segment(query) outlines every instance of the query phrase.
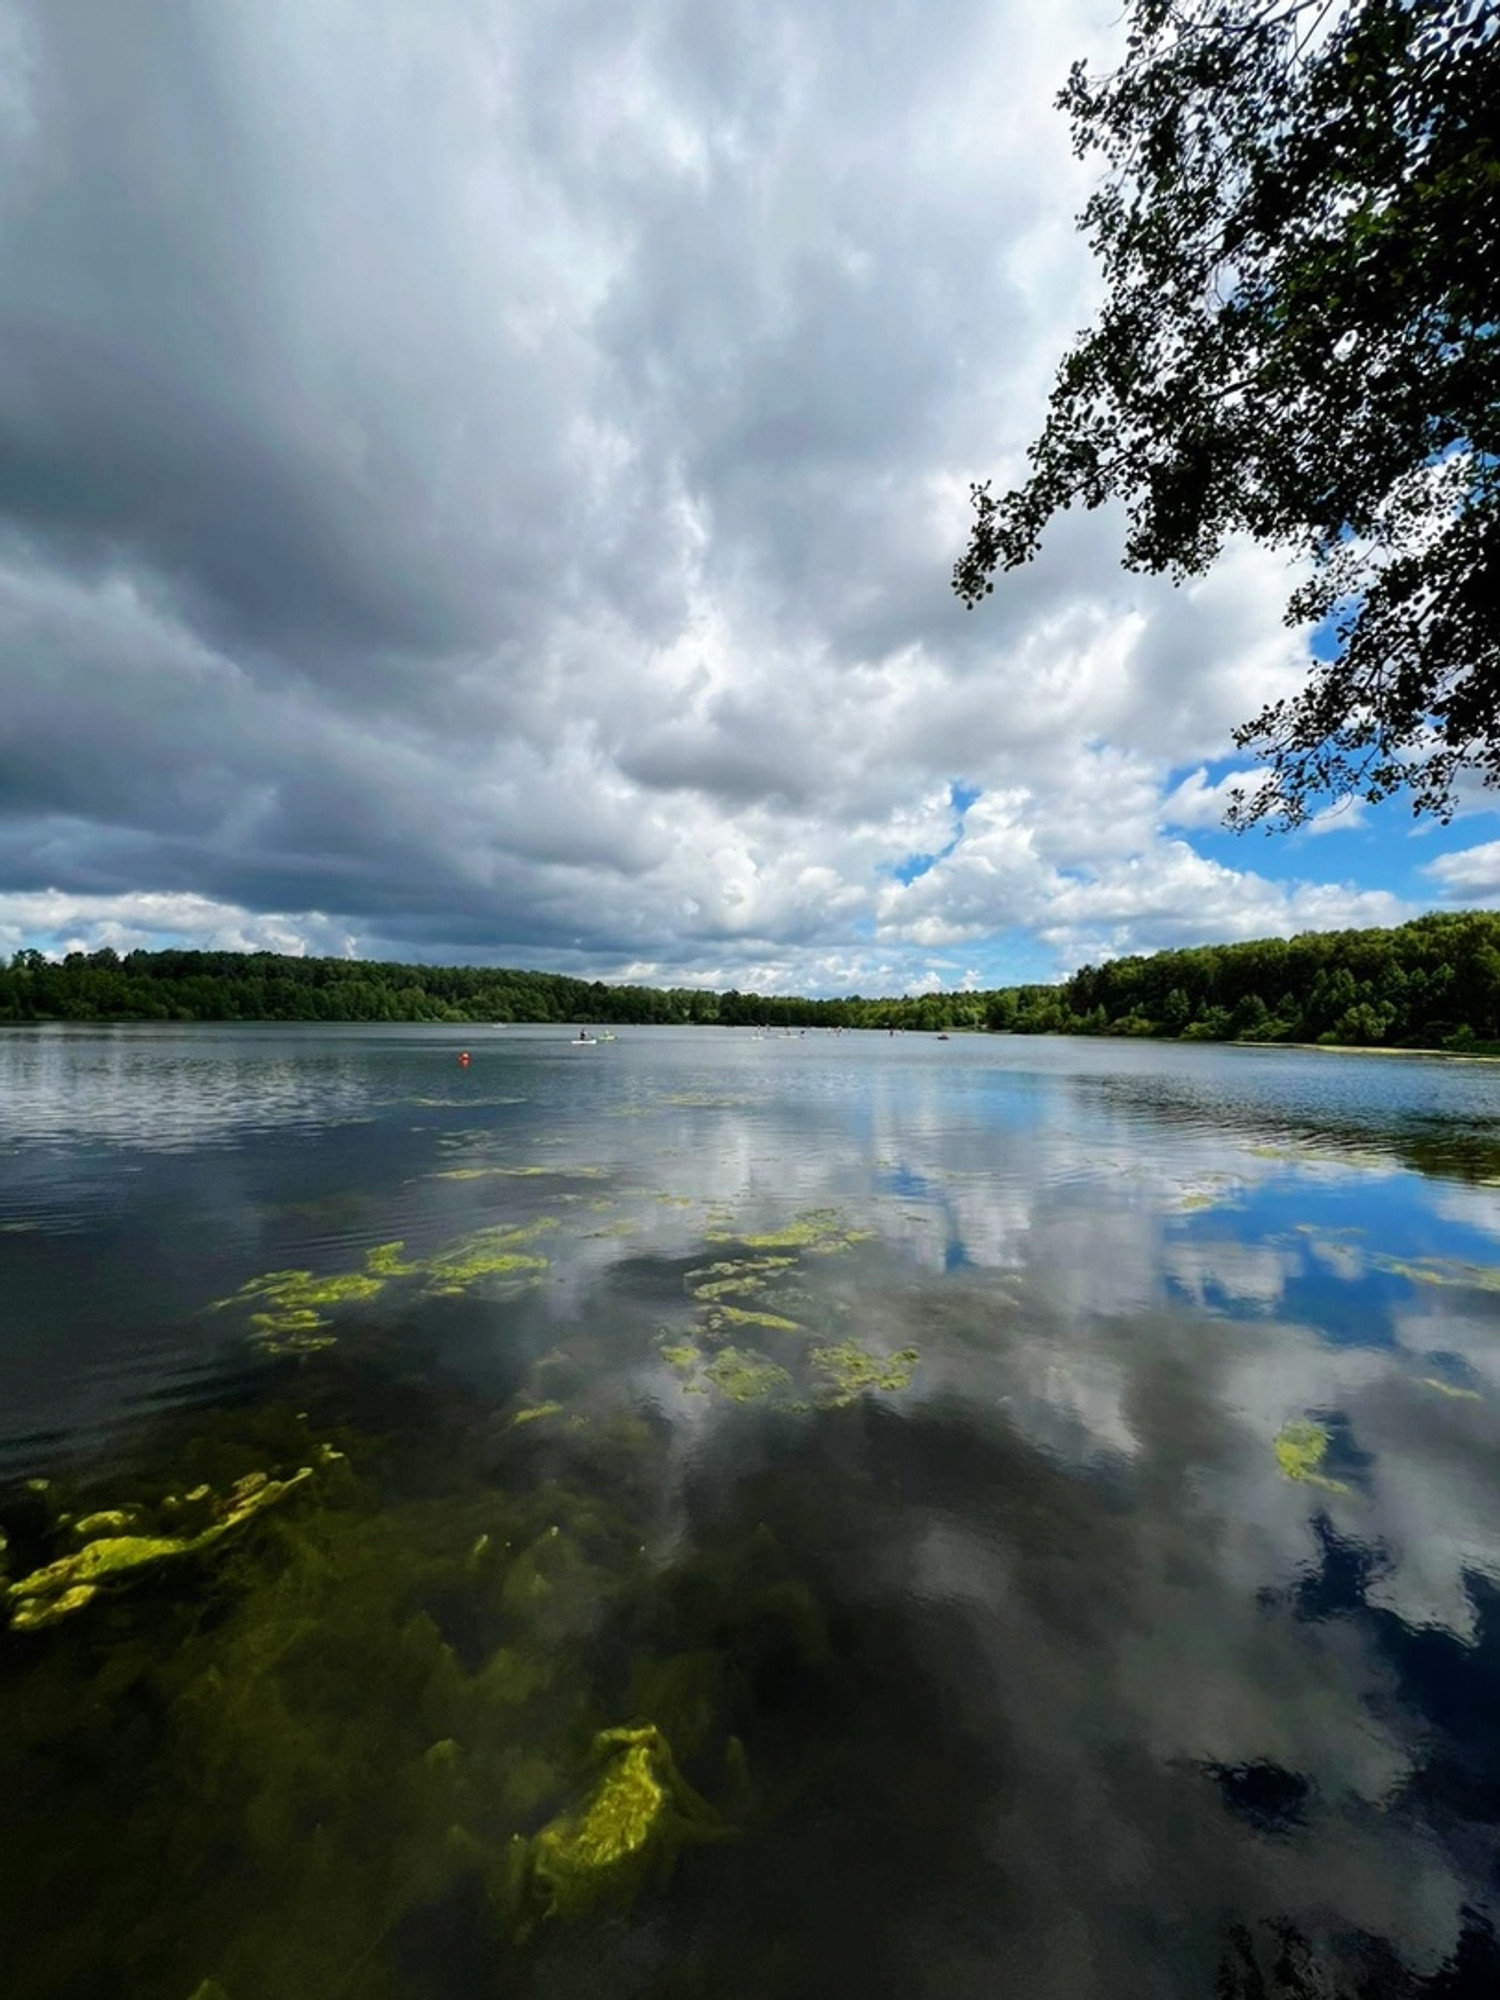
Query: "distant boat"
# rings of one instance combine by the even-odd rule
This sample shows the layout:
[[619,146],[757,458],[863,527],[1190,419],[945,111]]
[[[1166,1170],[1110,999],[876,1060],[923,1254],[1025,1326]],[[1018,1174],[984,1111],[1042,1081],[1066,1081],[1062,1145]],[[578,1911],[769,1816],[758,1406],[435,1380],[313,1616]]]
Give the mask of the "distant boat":
[[595,1046],[597,1038],[590,1036],[581,1030],[579,1036],[572,1039],[570,1046]]
[[613,1042],[618,1039],[615,1033],[608,1031],[604,1031],[596,1039],[601,1042]]
[[937,1039],[941,1041],[948,1041],[950,1038],[946,1032],[938,1034]]

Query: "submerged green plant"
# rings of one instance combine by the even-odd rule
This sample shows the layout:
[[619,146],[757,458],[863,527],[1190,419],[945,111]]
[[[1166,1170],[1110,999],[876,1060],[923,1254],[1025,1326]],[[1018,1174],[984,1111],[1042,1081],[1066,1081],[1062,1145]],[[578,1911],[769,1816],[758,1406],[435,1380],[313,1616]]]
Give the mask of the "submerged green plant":
[[1324,1425],[1308,1420],[1297,1420],[1286,1425],[1276,1438],[1273,1447],[1278,1464],[1287,1478],[1315,1485],[1332,1492],[1344,1493],[1349,1490],[1345,1484],[1325,1476],[1321,1471],[1331,1439],[1331,1433]]
[[417,1274],[422,1268],[420,1262],[404,1260],[401,1255],[405,1243],[399,1239],[372,1247],[366,1254],[366,1269],[370,1274],[383,1279],[393,1279]]
[[723,1839],[728,1831],[717,1812],[680,1776],[666,1738],[655,1724],[604,1730],[595,1737],[593,1755],[603,1768],[589,1800],[578,1813],[558,1818],[542,1830],[531,1844],[531,1869],[546,1917],[571,1918],[623,1912],[646,1885],[666,1882],[684,1845]]
[[658,1343],[658,1350],[664,1360],[675,1370],[685,1375],[692,1375],[702,1359],[702,1351],[690,1341],[674,1342],[667,1340]]
[[428,1289],[439,1295],[454,1295],[483,1279],[495,1276],[535,1275],[549,1268],[548,1260],[522,1248],[538,1236],[558,1226],[556,1218],[544,1217],[525,1225],[484,1228],[454,1242],[417,1266],[418,1272],[428,1280]]
[[380,1277],[353,1272],[319,1276],[308,1270],[288,1270],[270,1273],[246,1283],[229,1299],[215,1302],[220,1307],[263,1298],[280,1309],[311,1309],[375,1297],[383,1288],[384,1280]]
[[916,1349],[904,1349],[886,1358],[878,1357],[854,1340],[812,1348],[809,1359],[822,1379],[817,1398],[836,1407],[851,1402],[866,1391],[901,1392],[910,1387],[920,1356]]
[[325,1308],[371,1299],[383,1290],[386,1277],[369,1273],[350,1272],[319,1275],[304,1269],[274,1271],[249,1281],[230,1297],[214,1302],[213,1311],[263,1301],[262,1310],[249,1315],[249,1325],[254,1343],[271,1353],[308,1353],[332,1344],[332,1337],[323,1331],[330,1323]]
[[693,1297],[702,1303],[711,1303],[727,1296],[752,1295],[764,1289],[766,1281],[763,1277],[751,1275],[747,1270],[744,1275],[688,1285]]
[[548,1260],[520,1247],[557,1225],[555,1217],[541,1217],[528,1224],[487,1228],[457,1239],[428,1258],[403,1258],[404,1243],[398,1240],[374,1246],[366,1253],[363,1270],[319,1274],[303,1269],[274,1271],[248,1281],[229,1297],[214,1302],[211,1311],[261,1304],[248,1318],[250,1337],[265,1353],[306,1355],[336,1344],[328,1309],[374,1299],[394,1280],[423,1278],[431,1296],[456,1296],[481,1280],[501,1276],[533,1281],[549,1268]]
[[1423,1385],[1435,1390],[1452,1399],[1473,1400],[1482,1400],[1480,1392],[1470,1388],[1454,1385],[1433,1376],[1425,1376],[1420,1379]]
[[731,1346],[719,1351],[704,1370],[705,1378],[722,1394],[737,1402],[766,1399],[790,1391],[793,1385],[791,1375],[785,1368],[754,1352],[743,1352]]
[[708,1230],[707,1241],[737,1241],[754,1250],[797,1249],[813,1254],[835,1254],[846,1250],[857,1242],[871,1239],[876,1232],[846,1228],[836,1210],[820,1209],[809,1211],[774,1230],[750,1234],[736,1234],[727,1227]]
[[710,1316],[710,1324],[744,1327],[751,1326],[779,1332],[797,1333],[803,1331],[800,1323],[786,1316],[766,1311],[734,1307],[721,1304],[714,1308]]
[[537,1404],[521,1407],[512,1416],[510,1422],[512,1428],[521,1426],[562,1413],[565,1405],[556,1401],[545,1401]]
[[307,1465],[285,1480],[273,1479],[263,1472],[249,1474],[236,1483],[222,1501],[211,1502],[209,1523],[195,1533],[170,1535],[118,1533],[115,1528],[128,1518],[121,1509],[99,1512],[74,1525],[78,1533],[100,1523],[105,1531],[72,1554],[59,1559],[7,1586],[6,1594],[11,1606],[11,1629],[38,1631],[92,1603],[102,1584],[133,1577],[165,1561],[201,1553],[314,1477],[313,1468]]
[[[661,1564],[647,1555],[659,1507],[662,1425],[607,1394],[582,1356],[553,1352],[532,1365],[518,1414],[574,1393],[575,1375],[594,1402],[586,1449],[558,1417],[541,1452],[525,1430],[486,1424],[455,1450],[452,1412],[418,1388],[387,1434],[389,1377],[371,1373],[377,1432],[338,1431],[361,1470],[314,1444],[330,1392],[344,1411],[357,1368],[299,1370],[296,1395],[312,1416],[276,1404],[225,1412],[177,1441],[168,1460],[117,1475],[102,1489],[40,1491],[17,1500],[16,1540],[45,1532],[63,1560],[32,1571],[5,1606],[57,1606],[70,1590],[96,1590],[101,1613],[8,1645],[5,1730],[0,1730],[0,1797],[21,1798],[46,1772],[67,1774],[27,1829],[0,1814],[0,1877],[19,1905],[51,1913],[29,1928],[23,1963],[8,1960],[6,1994],[25,2000],[106,1984],[117,2000],[296,1994],[379,2000],[407,1991],[408,1925],[473,1926],[462,1945],[496,1955],[495,1990],[532,1991],[526,1957],[566,1922],[609,1922],[669,1877],[684,1846],[720,1840],[785,1789],[752,1786],[738,1725],[758,1758],[753,1663],[770,1656],[821,1671],[828,1644],[815,1603],[768,1532]],[[413,1440],[432,1451],[413,1492]],[[296,1489],[304,1498],[231,1535]]]
[[1374,1267],[1384,1272],[1404,1277],[1413,1282],[1435,1286],[1491,1291],[1500,1290],[1500,1265],[1481,1265],[1454,1258],[1430,1257],[1414,1259],[1401,1259],[1393,1256],[1377,1255],[1370,1259]]

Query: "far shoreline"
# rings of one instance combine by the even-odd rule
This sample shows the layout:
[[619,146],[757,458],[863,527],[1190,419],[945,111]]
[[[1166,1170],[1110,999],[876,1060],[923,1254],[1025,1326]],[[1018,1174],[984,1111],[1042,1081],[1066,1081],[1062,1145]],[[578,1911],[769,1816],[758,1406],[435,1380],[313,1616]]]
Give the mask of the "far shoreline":
[[[906,1036],[917,1038],[1006,1038],[1024,1042],[1045,1040],[1272,1051],[1279,1050],[1372,1057],[1414,1057],[1475,1064],[1500,1064],[1500,1053],[1423,1046],[1356,1044],[1161,1035],[1122,1035],[1107,1032],[1051,1030],[1036,1033],[964,1023],[944,1029],[919,1027],[849,1026],[815,1023],[800,1032]],[[539,1028],[570,1030],[589,1023],[580,1021],[393,1021],[306,1019],[270,1017],[206,1020],[101,1016],[0,1021],[0,1030],[81,1029],[112,1027],[163,1029],[319,1028],[334,1029],[436,1028],[456,1034],[484,1029]],[[747,1029],[747,1023],[706,1021],[664,1022],[615,1020],[613,1028],[697,1028],[732,1031]]]

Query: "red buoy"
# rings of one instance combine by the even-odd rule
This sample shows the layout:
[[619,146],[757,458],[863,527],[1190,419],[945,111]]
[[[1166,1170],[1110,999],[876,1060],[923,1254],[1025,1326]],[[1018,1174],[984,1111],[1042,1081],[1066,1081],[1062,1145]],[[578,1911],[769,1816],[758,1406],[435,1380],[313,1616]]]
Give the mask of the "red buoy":
[[461,1065],[468,1065],[470,1058],[468,1051],[461,1052],[458,1059]]

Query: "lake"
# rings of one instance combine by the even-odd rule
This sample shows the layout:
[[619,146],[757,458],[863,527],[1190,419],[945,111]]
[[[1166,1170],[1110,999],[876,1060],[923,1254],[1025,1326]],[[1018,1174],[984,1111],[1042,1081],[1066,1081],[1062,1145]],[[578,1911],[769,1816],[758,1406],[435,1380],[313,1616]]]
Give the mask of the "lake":
[[7,2000],[637,2000],[758,2000],[1493,1995],[1500,1968],[1500,1068],[1466,1061],[1039,1038],[632,1028],[579,1048],[567,1028],[159,1027],[0,1029],[0,1510],[9,1583],[0,1646],[0,1904]]

